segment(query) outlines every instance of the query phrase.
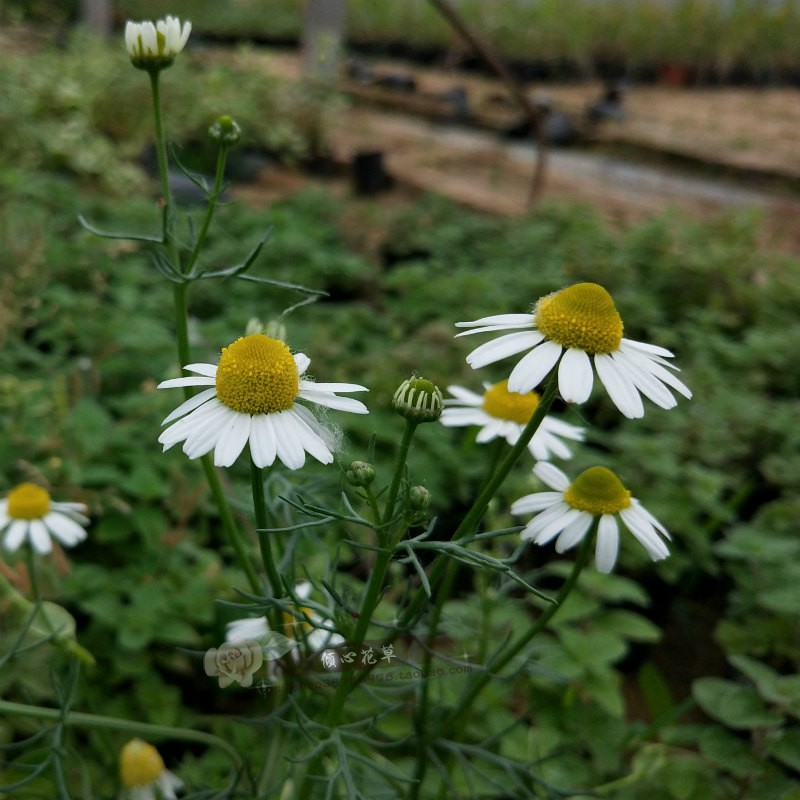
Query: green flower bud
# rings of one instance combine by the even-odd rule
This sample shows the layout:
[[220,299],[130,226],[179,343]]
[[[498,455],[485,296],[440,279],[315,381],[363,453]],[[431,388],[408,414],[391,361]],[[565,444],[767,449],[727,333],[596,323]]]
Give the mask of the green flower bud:
[[369,486],[373,481],[375,477],[375,471],[373,465],[362,461],[353,461],[344,474],[350,485],[361,487]]
[[409,493],[409,508],[414,512],[423,512],[430,506],[431,500],[431,494],[423,485],[417,485],[410,488]]
[[230,147],[238,143],[241,136],[241,128],[233,118],[228,115],[221,115],[210,127],[208,133],[212,139]]
[[442,412],[443,401],[441,391],[431,382],[423,378],[412,377],[402,383],[395,393],[393,399],[393,407],[401,416],[416,423],[431,422],[438,420]]

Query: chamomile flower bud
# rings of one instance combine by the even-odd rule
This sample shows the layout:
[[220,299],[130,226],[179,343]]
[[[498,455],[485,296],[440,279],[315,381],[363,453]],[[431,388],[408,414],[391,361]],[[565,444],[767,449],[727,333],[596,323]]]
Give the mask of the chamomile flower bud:
[[134,67],[150,72],[157,72],[172,65],[176,56],[183,50],[191,32],[191,23],[187,21],[181,26],[179,18],[168,16],[163,20],[138,22],[128,21],[125,30],[125,39],[128,52]]
[[438,420],[442,413],[443,403],[442,393],[432,382],[423,378],[412,377],[401,384],[395,393],[393,399],[393,407],[400,415],[409,420],[416,423],[432,422]]
[[221,115],[210,127],[208,133],[211,138],[223,145],[230,147],[238,143],[241,136],[241,128],[233,118],[228,115]]
[[431,495],[428,489],[421,485],[417,485],[410,488],[409,493],[409,508],[414,512],[423,512],[429,508],[431,501]]
[[363,487],[369,486],[374,481],[375,475],[375,471],[372,464],[362,461],[353,461],[345,472],[345,477],[352,486]]

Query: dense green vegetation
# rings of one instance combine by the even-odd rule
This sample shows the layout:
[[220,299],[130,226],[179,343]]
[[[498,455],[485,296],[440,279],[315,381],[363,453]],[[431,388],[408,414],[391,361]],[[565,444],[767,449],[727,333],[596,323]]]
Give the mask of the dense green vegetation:
[[[625,424],[601,393],[567,418],[592,420],[588,446],[578,452],[578,467],[600,462],[616,470],[673,533],[672,556],[655,566],[627,541],[612,577],[589,572],[513,684],[494,684],[463,733],[468,740],[508,729],[497,750],[525,764],[540,780],[526,797],[582,796],[582,789],[620,800],[800,799],[800,696],[797,609],[800,604],[800,474],[799,443],[800,262],[758,249],[758,218],[742,215],[699,222],[668,214],[624,231],[609,230],[590,208],[547,204],[520,222],[475,215],[435,196],[384,206],[315,188],[258,211],[230,197],[205,254],[211,264],[232,262],[271,225],[272,234],[253,272],[329,292],[285,318],[292,347],[308,353],[321,380],[357,381],[370,387],[370,417],[344,420],[342,464],[365,455],[373,435],[379,457],[398,436],[389,398],[412,369],[439,383],[479,387],[480,378],[463,363],[469,345],[453,338],[455,321],[520,310],[540,296],[574,281],[592,280],[609,288],[626,323],[625,335],[671,348],[695,397],[669,413],[649,405],[645,419]],[[82,39],[67,50],[0,61],[6,92],[0,101],[0,493],[26,479],[44,480],[59,497],[85,500],[92,520],[86,544],[44,563],[42,592],[74,614],[80,641],[98,661],[74,686],[73,708],[132,719],[213,730],[255,757],[268,730],[256,692],[218,690],[198,666],[197,654],[219,643],[235,609],[215,601],[239,602],[240,577],[232,568],[199,468],[179,452],[159,453],[158,426],[175,402],[154,384],[177,371],[169,289],[154,270],[144,247],[92,237],[76,223],[80,213],[102,227],[153,231],[159,223],[155,189],[136,159],[147,139],[145,82],[123,55]],[[165,87],[187,112],[171,118],[170,132],[179,145],[197,141],[219,110],[237,115],[251,144],[282,153],[256,109],[280,96],[290,98],[274,113],[291,132],[288,155],[301,156],[324,142],[324,123],[315,123],[312,137],[293,118],[292,90],[241,70],[246,60],[219,67],[186,60],[171,71]],[[208,362],[255,317],[267,322],[300,298],[249,283],[195,285],[190,296],[195,353]],[[411,453],[412,475],[432,491],[434,511],[444,519],[474,494],[484,460],[474,443],[451,430],[429,425]],[[509,630],[531,624],[537,604],[506,587],[482,604],[468,582],[445,625],[454,642],[501,639]],[[118,791],[115,765],[121,734],[73,729],[64,742],[74,796],[110,797]],[[60,653],[40,650],[20,654],[0,672],[3,699],[57,706]],[[194,791],[225,784],[228,765],[216,751],[170,744],[163,753]],[[299,532],[291,539],[310,575],[327,574],[335,551],[343,574],[356,565],[335,529]],[[293,484],[277,469],[271,478],[274,510],[290,525],[294,512],[278,498],[338,489],[340,471],[305,469]],[[520,574],[545,589],[568,567],[548,550],[529,548],[519,562]],[[226,489],[246,514],[248,471],[241,464],[226,472]],[[9,717],[0,721],[0,744],[32,734],[36,724]],[[16,751],[0,753],[0,787],[23,775]],[[504,491],[510,501],[533,486],[524,469]],[[24,585],[24,563],[4,554],[3,573]],[[495,529],[514,523],[500,502],[489,511]],[[27,796],[53,796],[50,776],[42,776]],[[494,796],[487,778],[471,777],[476,796]],[[437,701],[446,704],[456,682],[441,681]],[[405,717],[387,718],[386,731],[402,731]],[[0,622],[2,652],[10,634]],[[504,377],[507,364],[486,372]]]
[[[722,80],[746,77],[759,80],[791,79],[800,69],[796,43],[800,35],[800,4],[795,0],[772,2],[698,0],[505,0],[496,3],[483,0],[457,0],[454,4],[474,30],[485,36],[507,59],[531,63],[550,76],[592,75],[596,71],[628,72],[638,77],[651,77],[663,65],[681,65],[700,79]],[[414,52],[464,47],[428,0],[382,1],[348,0],[348,40],[355,44],[392,45]],[[302,3],[297,0],[270,1],[268,13],[258,0],[229,1],[223,14],[217,1],[178,0],[170,5],[171,12],[191,19],[201,32],[296,40],[302,25]],[[163,3],[150,0],[119,0],[117,7],[130,18],[144,18],[165,13]]]

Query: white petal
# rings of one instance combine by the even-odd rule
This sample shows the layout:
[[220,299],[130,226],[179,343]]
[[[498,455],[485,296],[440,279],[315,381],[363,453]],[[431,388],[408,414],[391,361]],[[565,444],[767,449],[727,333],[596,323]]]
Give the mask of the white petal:
[[151,55],[157,55],[158,51],[156,29],[152,22],[146,21],[141,23],[140,32],[141,38],[145,53]]
[[291,420],[294,432],[300,442],[303,449],[323,464],[327,464],[333,462],[333,456],[326,445],[306,423],[297,415],[291,410],[285,412],[287,416],[287,420]]
[[332,393],[307,389],[301,389],[298,396],[303,399],[316,404],[333,409],[352,413],[367,414],[369,409],[360,401],[347,397],[340,397]]
[[58,512],[51,511],[42,520],[52,534],[65,546],[70,547],[85,539],[87,535],[85,530],[76,522],[69,517]]
[[139,30],[139,26],[135,23],[127,20],[125,28],[125,36],[126,48],[131,55],[135,54],[138,42]]
[[276,455],[276,444],[275,433],[269,414],[260,414],[252,417],[249,443],[251,456],[255,465],[260,468],[271,466],[274,462]]
[[544,461],[553,456],[564,459],[568,459],[572,457],[572,451],[559,438],[548,431],[544,426],[540,426],[528,444],[528,449],[537,461]]
[[545,341],[523,357],[513,369],[508,381],[508,391],[524,394],[532,390],[542,382],[557,362],[562,352],[562,346],[553,342]]
[[220,433],[214,451],[214,465],[220,467],[230,467],[240,455],[249,439],[251,427],[251,415],[242,413],[234,413]]
[[[476,442],[480,444],[484,444],[497,438],[506,438],[506,434],[507,430],[506,426],[502,420],[489,419],[486,423],[479,431],[476,437]],[[517,439],[519,426],[514,426],[517,430]]]
[[26,537],[29,525],[27,521],[23,520],[13,520],[7,530],[4,539],[4,547],[10,552],[16,551],[20,546]]
[[568,526],[587,512],[572,508],[563,503],[564,507],[557,516],[554,510],[544,512],[531,523],[528,527],[534,535],[533,541],[539,545],[545,545]]
[[291,415],[287,411],[283,411],[270,416],[274,427],[276,444],[277,456],[288,469],[295,470],[301,468],[305,462],[305,453],[304,449],[294,434]]
[[555,544],[555,548],[558,553],[562,553],[578,544],[585,536],[593,520],[593,516],[589,512],[582,511],[570,524],[566,526],[558,538]]
[[300,389],[308,389],[308,390],[328,393],[343,392],[352,392],[369,391],[368,388],[357,384],[347,383],[321,383],[310,381],[300,381]]
[[603,514],[600,518],[598,526],[595,556],[597,570],[603,573],[610,573],[615,565],[619,544],[619,532],[616,520],[613,515]]
[[632,534],[647,551],[650,557],[654,562],[669,557],[669,551],[665,543],[659,536],[645,515],[640,513],[641,509],[634,505],[619,512],[623,521]]
[[206,377],[216,377],[218,366],[213,364],[203,363],[195,363],[184,366],[185,371],[193,372]]
[[216,388],[210,388],[204,390],[185,401],[174,410],[163,420],[161,424],[165,425],[174,420],[185,415],[216,395]]
[[634,359],[622,352],[617,352],[612,357],[615,363],[628,377],[638,390],[656,404],[666,410],[677,406],[677,401],[665,385],[652,374],[652,368],[663,370],[663,367],[642,360]]
[[187,436],[182,449],[185,454],[191,459],[198,458],[214,449],[222,432],[231,421],[232,416],[237,413],[220,404],[213,415],[204,418],[201,425],[196,426]]
[[563,496],[562,492],[540,492],[524,496],[513,502],[510,508],[510,512],[514,515],[520,515],[530,513],[537,513],[563,501]]
[[685,384],[676,377],[671,370],[679,371],[674,365],[663,362],[661,358],[645,356],[636,350],[620,345],[620,353],[639,367],[650,374],[656,379],[670,386],[688,399],[692,398],[692,393]]
[[564,493],[571,483],[565,473],[553,465],[547,462],[538,462],[533,469],[533,473],[544,483],[552,489]]
[[157,385],[156,389],[174,388],[192,386],[216,386],[216,377],[192,376],[185,376],[185,377],[170,379],[163,381]]
[[527,314],[504,314],[485,317],[474,321],[466,322],[459,322],[455,323],[455,327],[468,328],[484,328],[491,325],[493,329],[508,328],[533,327],[535,323],[533,315],[529,313]]
[[474,370],[534,347],[542,341],[543,337],[539,332],[527,332],[510,333],[489,341],[476,348],[466,357],[466,361]]
[[545,429],[550,433],[563,438],[567,438],[576,441],[584,441],[586,433],[586,429],[563,421],[551,415],[547,415],[544,419],[540,430]]
[[[451,385],[447,387],[447,391],[455,398],[466,405],[478,407],[482,406],[483,400],[483,396],[462,387],[455,385]],[[454,402],[456,401],[444,400],[445,404],[450,402]]]
[[622,338],[618,349],[623,350],[627,348],[641,352],[649,357],[653,355],[668,358],[673,357],[673,353],[665,348],[650,344],[633,340]]
[[298,375],[303,375],[309,367],[310,363],[310,358],[306,355],[302,353],[296,353],[293,357],[295,361],[298,371]]
[[28,537],[34,549],[41,554],[47,554],[51,552],[52,546],[50,536],[46,527],[41,519],[34,519],[29,521]]
[[159,434],[158,441],[167,449],[179,441],[183,440],[192,435],[195,431],[199,431],[205,428],[207,422],[222,413],[229,411],[218,399],[213,398],[164,430]]
[[234,642],[241,641],[256,640],[266,636],[269,630],[266,618],[262,617],[237,619],[230,622],[226,625],[226,642]]
[[644,408],[638,391],[626,375],[622,372],[609,355],[605,354],[595,354],[595,366],[600,379],[612,401],[624,416],[631,419],[644,417]]
[[593,383],[593,372],[591,362],[588,355],[582,350],[574,348],[568,348],[565,352],[559,365],[558,379],[560,393],[565,402],[580,404],[586,402],[590,395]]
[[487,424],[490,420],[489,416],[481,409],[473,408],[444,408],[441,416],[439,422],[443,425],[450,427],[459,427],[475,425],[481,426]]

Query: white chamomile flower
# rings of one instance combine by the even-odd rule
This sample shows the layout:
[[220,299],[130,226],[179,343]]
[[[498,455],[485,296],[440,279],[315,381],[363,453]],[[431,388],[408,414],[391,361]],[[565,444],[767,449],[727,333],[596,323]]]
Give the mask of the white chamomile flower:
[[133,65],[138,68],[150,71],[156,71],[170,66],[176,57],[184,48],[191,32],[191,22],[185,21],[182,26],[178,17],[168,16],[164,20],[139,22],[127,21],[125,31],[126,46]]
[[52,501],[48,492],[40,486],[30,483],[23,483],[14,488],[5,499],[0,500],[0,533],[4,533],[3,545],[7,551],[14,552],[27,539],[35,551],[41,554],[48,554],[52,549],[51,536],[58,540],[63,546],[72,547],[87,537],[84,527],[90,522],[83,514],[88,510],[83,503],[61,502]]
[[641,393],[662,408],[669,409],[678,404],[668,386],[690,399],[691,391],[669,370],[677,370],[667,359],[674,355],[667,349],[623,338],[623,324],[612,298],[604,288],[594,283],[579,283],[541,298],[530,314],[502,314],[456,325],[471,329],[457,335],[503,331],[503,335],[478,347],[467,356],[467,362],[475,369],[528,350],[509,375],[508,387],[511,391],[523,393],[532,390],[558,365],[558,387],[562,398],[568,403],[584,403],[589,397],[593,384],[593,364],[599,378],[617,408],[628,418],[643,418],[644,410]]
[[248,444],[253,462],[258,467],[271,466],[277,457],[287,468],[294,470],[303,467],[307,452],[323,464],[332,463],[333,436],[298,399],[333,409],[360,414],[369,413],[363,403],[352,398],[340,397],[335,393],[368,391],[364,386],[345,383],[316,383],[302,377],[311,362],[303,353],[293,355],[285,343],[262,334],[253,334],[240,338],[222,350],[218,365],[199,363],[187,365],[185,369],[195,375],[163,381],[157,388],[196,386],[208,387],[180,405],[161,424],[174,423],[161,433],[158,440],[166,450],[182,441],[184,454],[193,459],[213,451],[215,466],[230,467]]
[[[345,642],[344,638],[332,630],[333,624],[331,620],[322,617],[307,606],[295,606],[296,614],[287,611],[283,611],[283,628],[282,633],[297,642],[304,641],[311,652],[320,651],[327,647],[335,647]],[[234,620],[226,625],[226,642],[232,643],[257,640],[266,637],[270,629],[265,616]],[[295,588],[295,595],[298,600],[303,601],[309,598],[313,587],[309,581],[299,581]],[[293,651],[295,658],[297,653]]]
[[183,788],[183,782],[167,769],[161,756],[155,747],[140,739],[136,738],[129,741],[122,749],[120,755],[120,774],[125,791],[124,796],[128,800],[156,800],[160,798],[167,800],[177,800],[176,792]]
[[[448,390],[455,399],[446,399],[440,422],[447,427],[481,426],[476,438],[477,443],[486,443],[497,438],[503,438],[511,445],[515,444],[536,410],[540,399],[536,392],[517,393],[508,391],[508,380],[493,385],[485,383],[485,394],[481,395],[459,386],[449,386]],[[536,460],[546,460],[554,456],[567,459],[572,457],[572,452],[562,440],[584,441],[585,429],[562,421],[551,415],[546,415],[527,447]]]
[[555,547],[560,554],[581,542],[591,527],[594,520],[598,519],[595,557],[597,570],[609,574],[615,565],[619,544],[618,518],[646,550],[653,562],[667,558],[670,553],[662,537],[671,538],[666,528],[633,497],[614,472],[604,467],[592,467],[584,471],[572,483],[563,472],[548,462],[539,462],[533,469],[534,474],[553,490],[531,494],[521,498],[512,504],[511,513],[515,515],[534,514],[521,533],[522,539],[540,545],[547,544],[557,536]]

